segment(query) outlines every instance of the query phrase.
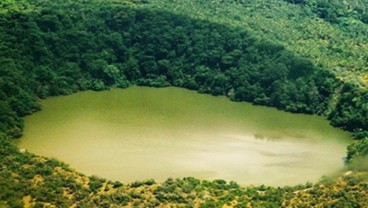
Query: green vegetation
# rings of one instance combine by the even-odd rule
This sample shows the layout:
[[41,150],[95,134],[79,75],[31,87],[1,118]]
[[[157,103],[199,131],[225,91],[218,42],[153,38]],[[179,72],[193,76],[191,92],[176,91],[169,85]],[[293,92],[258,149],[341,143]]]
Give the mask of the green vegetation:
[[[114,87],[126,87],[130,84],[157,86],[166,86],[170,85],[189,88],[216,95],[227,95],[232,99],[238,101],[249,101],[257,104],[273,106],[289,111],[328,115],[334,125],[351,130],[358,130],[366,128],[367,124],[366,90],[351,82],[340,82],[328,69],[313,63],[318,61],[295,54],[279,42],[261,36],[246,27],[230,27],[204,20],[197,20],[185,16],[147,8],[147,5],[133,7],[131,2],[87,2],[35,1],[31,4],[26,1],[10,1],[2,4],[1,27],[1,65],[2,78],[0,83],[1,89],[2,110],[7,114],[1,127],[2,131],[13,137],[20,136],[21,122],[19,118],[39,109],[37,99],[55,95],[67,94],[86,89],[102,90]],[[361,95],[359,99],[349,99],[357,94]]]
[[210,2],[202,0],[191,1],[179,0],[108,0],[104,1],[60,0],[53,1],[31,0],[2,0],[0,4],[0,77],[0,206],[11,207],[54,205],[58,207],[80,206],[85,207],[110,207],[121,205],[153,207],[159,205],[216,207],[225,205],[232,206],[277,207],[281,206],[300,207],[316,206],[327,207],[367,207],[366,189],[367,185],[366,173],[355,173],[330,181],[323,181],[319,184],[294,187],[275,188],[271,187],[240,187],[220,181],[209,182],[192,179],[169,180],[161,185],[150,182],[131,186],[110,182],[94,177],[87,177],[76,173],[60,162],[20,152],[8,140],[21,136],[23,125],[21,117],[41,109],[37,101],[49,96],[64,95],[87,89],[100,90],[137,84],[160,87],[169,86],[178,86],[216,95],[226,95],[234,101],[249,101],[256,104],[273,106],[287,111],[319,114],[328,117],[333,125],[355,132],[359,141],[348,148],[347,163],[354,163],[354,158],[364,158],[367,154],[368,108],[368,52],[367,0],[346,1],[342,4],[335,0],[273,1],[214,0]]
[[368,181],[366,172],[358,173],[348,173],[336,179],[327,179],[315,185],[309,183],[292,187],[247,186],[243,188],[234,182],[226,182],[222,180],[205,181],[192,178],[174,179],[168,179],[161,185],[152,180],[137,182],[127,185],[117,182],[110,181],[94,176],[88,177],[74,171],[64,164],[55,160],[33,155],[27,152],[22,153],[7,140],[1,137],[0,144],[1,167],[0,172],[0,203],[1,207],[86,207],[171,207],[312,207],[364,207],[368,205],[367,191]]
[[296,53],[303,57],[311,58],[315,64],[335,73],[338,78],[345,82],[351,82],[364,88],[368,87],[368,68],[367,63],[368,37],[368,25],[366,21],[368,0],[352,0],[348,1],[332,0],[283,0],[270,1],[254,0],[250,1],[242,0],[213,0],[210,4],[206,1],[202,0],[193,1],[177,0],[152,0],[148,7],[153,7],[180,14],[186,15],[196,19],[206,20],[236,27],[243,27],[258,37],[262,37],[283,44],[287,49]]

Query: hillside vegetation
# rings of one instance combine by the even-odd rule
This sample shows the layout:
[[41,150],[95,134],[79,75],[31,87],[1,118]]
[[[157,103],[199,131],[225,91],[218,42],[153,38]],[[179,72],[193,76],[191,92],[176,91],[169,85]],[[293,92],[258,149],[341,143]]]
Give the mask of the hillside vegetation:
[[258,37],[262,37],[282,44],[288,49],[302,56],[311,58],[315,64],[320,65],[329,70],[334,72],[339,79],[345,82],[352,82],[366,88],[368,87],[368,66],[367,62],[368,58],[368,0],[353,0],[349,1],[333,0],[287,0],[281,1],[275,0],[271,1],[253,0],[255,1],[239,0],[214,0],[209,3],[205,0],[190,1],[180,0],[153,0],[147,5],[176,13],[188,15],[193,18],[239,27],[243,27],[250,31]]
[[[62,0],[49,1],[39,0],[2,0],[0,4],[0,191],[0,207],[44,206],[69,207],[117,207],[121,206],[144,207],[166,206],[181,207],[214,207],[218,206],[259,207],[307,207],[312,206],[329,207],[363,207],[367,205],[366,189],[367,185],[366,173],[368,148],[368,92],[367,88],[368,36],[367,16],[365,0],[342,4],[329,4],[335,1],[275,1],[216,0],[212,1],[156,0],[108,0],[104,1]],[[104,90],[116,87],[126,88],[130,85],[142,85],[158,87],[177,86],[215,95],[225,95],[235,101],[248,101],[255,104],[273,106],[285,111],[324,115],[336,126],[352,131],[357,141],[348,147],[347,166],[354,171],[343,176],[313,184],[279,188],[263,186],[257,187],[240,187],[234,182],[227,183],[221,180],[210,182],[192,178],[178,179],[168,179],[164,184],[157,184],[151,180],[125,185],[96,177],[87,177],[72,170],[61,162],[20,151],[10,142],[10,138],[17,138],[22,135],[23,123],[22,117],[41,109],[38,101],[50,96],[65,95],[84,90]]]
[[127,184],[116,181],[111,181],[94,176],[88,177],[71,169],[66,165],[55,160],[33,155],[27,152],[21,152],[4,138],[0,138],[0,154],[1,158],[0,181],[0,207],[8,207],[12,208],[23,207],[189,207],[276,207],[366,207],[368,203],[367,191],[368,183],[368,173],[355,171],[333,179],[326,178],[316,184],[308,183],[292,187],[247,186],[242,188],[235,182],[227,182],[223,180],[205,181],[189,177],[181,179],[168,179],[163,183],[158,184],[153,180],[149,180]]

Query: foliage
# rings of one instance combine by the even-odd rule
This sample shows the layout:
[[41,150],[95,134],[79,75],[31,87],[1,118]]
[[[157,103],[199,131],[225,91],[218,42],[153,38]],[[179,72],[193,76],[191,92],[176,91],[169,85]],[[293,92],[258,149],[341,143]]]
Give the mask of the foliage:
[[6,137],[0,136],[0,190],[0,204],[6,207],[52,207],[120,207],[124,206],[129,207],[220,207],[228,206],[233,207],[329,207],[364,207],[368,204],[367,191],[368,181],[366,172],[349,172],[335,179],[326,179],[316,184],[309,183],[291,187],[271,187],[263,185],[257,186],[241,186],[233,182],[227,182],[223,180],[206,181],[193,178],[169,179],[162,183],[156,183],[151,180],[126,185],[110,181],[94,176],[88,177],[74,171],[66,165],[55,160],[33,155],[27,152],[20,152]]
[[[236,101],[249,101],[256,104],[273,106],[286,111],[321,114],[329,114],[333,124],[352,130],[364,129],[367,125],[366,108],[367,97],[363,96],[360,100],[352,101],[350,96],[342,97],[339,102],[334,99],[342,85],[331,73],[313,63],[312,59],[301,57],[274,40],[255,36],[252,27],[230,27],[204,20],[197,20],[185,16],[146,8],[151,5],[116,1],[91,1],[87,3],[82,1],[23,1],[7,2],[3,7],[0,20],[1,32],[0,70],[2,74],[0,85],[1,110],[5,111],[3,118],[2,131],[13,137],[20,137],[22,126],[20,117],[41,109],[36,100],[49,96],[64,95],[85,89],[102,90],[114,87],[126,87],[133,84],[161,87],[173,85],[216,95],[226,95]],[[355,91],[360,89],[358,84],[348,90]],[[234,4],[227,2],[225,8],[229,7]]]
[[367,40],[368,30],[365,7],[356,0],[341,5],[332,0],[272,1],[215,0],[210,2],[202,0],[191,1],[177,0],[108,0],[104,1],[62,0],[49,1],[39,0],[5,0],[0,3],[0,206],[23,207],[26,203],[31,207],[53,206],[58,207],[116,207],[120,206],[151,207],[161,206],[192,207],[365,207],[368,203],[366,195],[367,173],[355,172],[332,181],[323,181],[314,185],[309,184],[292,187],[240,186],[234,182],[228,183],[222,180],[204,181],[192,178],[170,179],[163,183],[148,180],[127,185],[117,182],[113,182],[94,176],[88,177],[74,171],[61,162],[20,151],[10,142],[10,138],[20,137],[23,129],[22,117],[41,109],[37,101],[50,96],[65,95],[84,90],[101,90],[132,85],[145,85],[158,87],[177,86],[215,95],[225,95],[235,101],[249,101],[256,104],[272,106],[288,111],[327,115],[333,125],[353,131],[359,140],[348,147],[347,163],[367,155],[368,108],[367,73]]
[[[281,42],[287,49],[303,57],[311,58],[313,62],[327,70],[334,72],[337,77],[344,82],[351,82],[364,88],[368,88],[368,67],[367,63],[368,33],[368,25],[364,22],[368,14],[367,5],[367,0],[353,0],[349,1],[331,0],[276,0],[272,1],[254,0],[250,1],[240,0],[214,0],[209,3],[203,0],[190,1],[180,0],[152,0],[146,7],[153,7],[180,14],[186,15],[196,19],[206,20],[236,27],[245,27],[254,34],[259,37],[263,37],[277,42]],[[338,23],[331,23],[330,18],[335,18]]]
[[368,6],[368,0],[354,0],[346,1],[342,2],[337,0],[285,0],[291,3],[298,4],[302,4],[306,7],[308,7],[321,18],[332,23],[343,24],[346,19],[358,20],[368,25],[368,12],[367,14]]
[[341,95],[334,110],[329,117],[333,125],[343,127],[351,130],[355,130],[361,134],[368,129],[368,91],[352,85],[353,84],[345,84],[341,91]]
[[363,159],[363,158],[367,159],[368,153],[368,136],[367,138],[357,141],[356,141],[348,146],[347,149],[348,149],[347,158],[346,157],[347,162],[351,162],[352,160],[356,158]]

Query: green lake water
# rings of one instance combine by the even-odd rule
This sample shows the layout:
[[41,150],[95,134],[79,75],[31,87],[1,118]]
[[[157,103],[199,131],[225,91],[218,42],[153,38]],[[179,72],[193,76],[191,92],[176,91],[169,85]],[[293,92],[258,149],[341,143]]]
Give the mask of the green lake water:
[[100,92],[85,91],[68,96],[52,97],[42,101],[43,110],[26,117],[24,136],[18,141],[18,146],[36,154],[56,158],[69,164],[77,170],[89,175],[96,175],[110,179],[128,182],[153,178],[157,181],[163,181],[168,178],[186,177],[191,176],[201,179],[218,179],[233,180],[241,184],[292,185],[309,181],[314,182],[323,176],[331,174],[342,168],[347,145],[350,141],[349,134],[339,129],[331,127],[323,117],[282,112],[272,108],[256,106],[246,103],[231,102],[225,97],[216,97],[178,88],[165,88],[131,87],[127,89],[116,89]]

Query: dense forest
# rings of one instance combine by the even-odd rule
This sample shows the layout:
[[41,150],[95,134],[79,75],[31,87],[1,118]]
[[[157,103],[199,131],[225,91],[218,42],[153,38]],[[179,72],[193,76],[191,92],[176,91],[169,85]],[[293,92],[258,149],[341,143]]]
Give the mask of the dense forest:
[[[78,206],[87,207],[144,206],[149,207],[170,205],[181,207],[199,206],[204,207],[230,206],[279,207],[325,206],[356,207],[367,205],[366,188],[368,184],[366,177],[368,146],[368,46],[367,0],[357,0],[342,4],[334,0],[277,0],[273,1],[217,0],[211,2],[200,0],[191,1],[177,0],[108,0],[104,1],[66,0],[2,0],[0,6],[0,189],[0,207],[21,207],[25,205],[39,207],[53,205],[60,207]],[[10,142],[12,138],[18,138],[22,136],[23,122],[22,117],[42,109],[38,101],[50,96],[65,95],[84,90],[105,90],[116,87],[124,88],[131,85],[141,85],[157,87],[177,86],[215,95],[224,95],[235,101],[247,101],[259,105],[272,106],[285,111],[322,115],[329,119],[332,125],[351,131],[356,141],[347,148],[346,164],[352,172],[336,179],[324,179],[321,183],[279,188],[263,186],[257,187],[241,187],[234,182],[227,183],[221,180],[210,182],[191,178],[179,179],[168,179],[164,184],[158,184],[151,180],[126,185],[92,176],[88,177],[75,172],[61,162],[21,152]]]

